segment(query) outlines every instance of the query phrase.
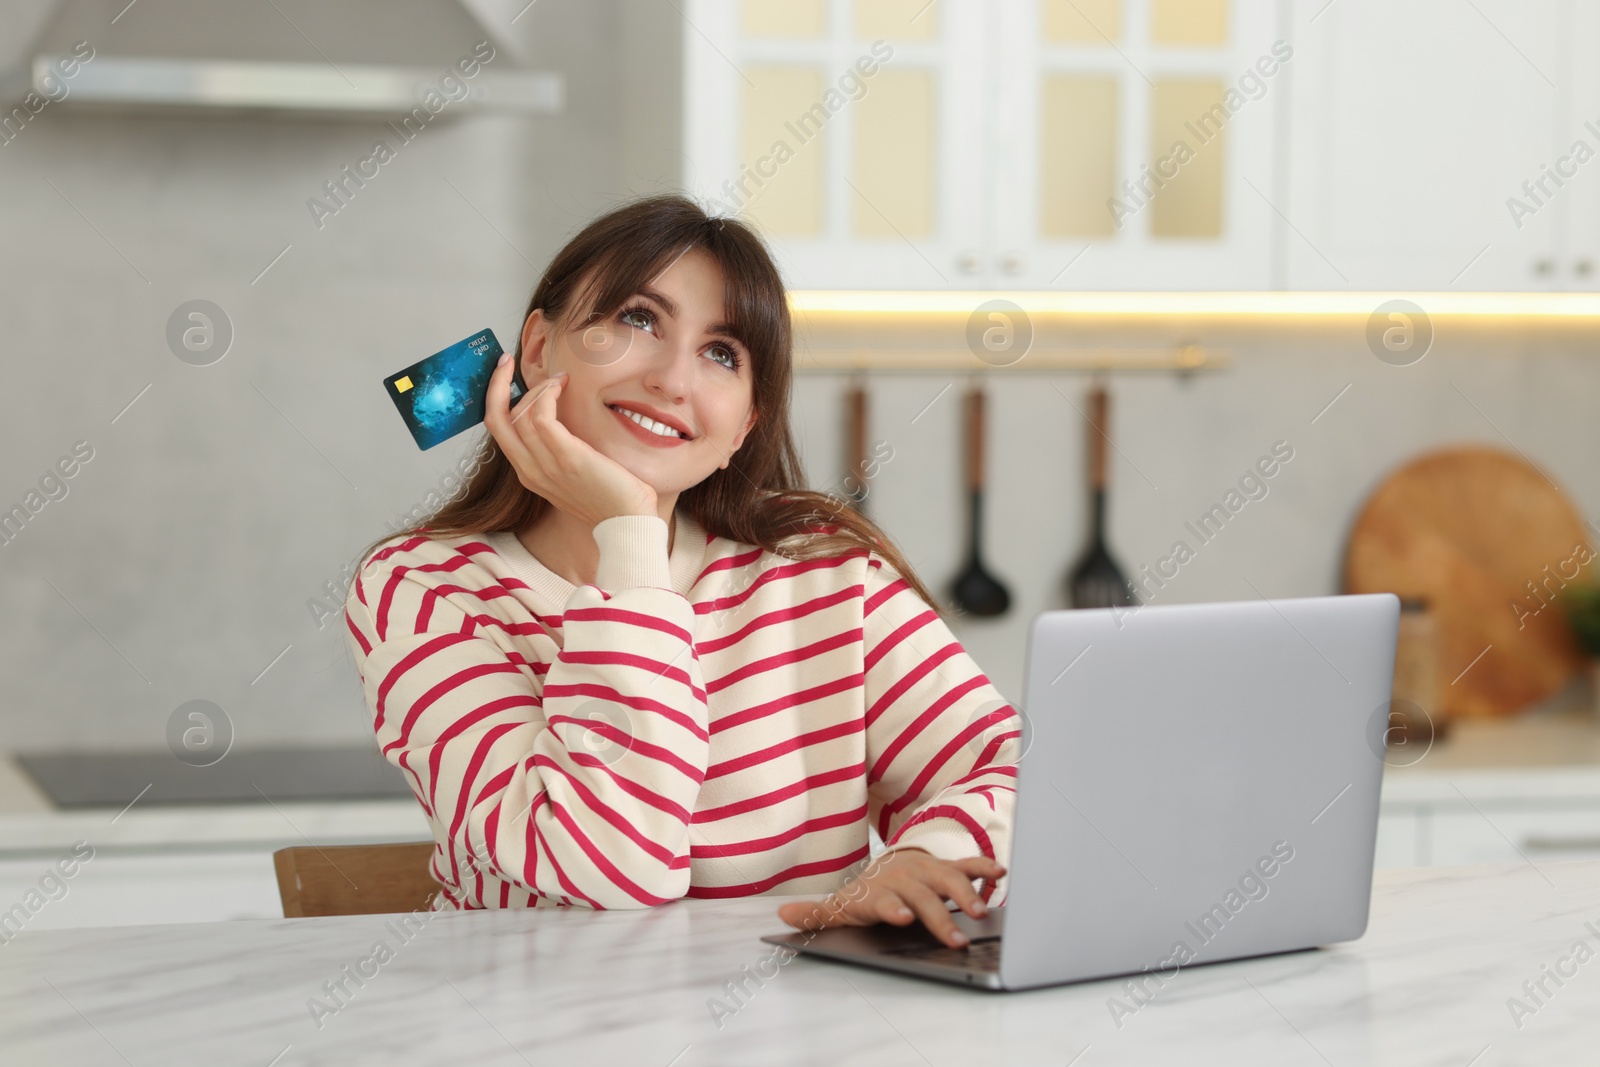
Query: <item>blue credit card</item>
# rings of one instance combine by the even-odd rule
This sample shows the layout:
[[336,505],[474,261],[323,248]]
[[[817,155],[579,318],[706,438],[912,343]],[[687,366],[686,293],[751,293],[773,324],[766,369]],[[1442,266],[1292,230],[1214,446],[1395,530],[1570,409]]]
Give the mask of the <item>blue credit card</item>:
[[[385,388],[420,448],[425,451],[484,421],[487,385],[503,350],[491,330],[484,329],[384,379]],[[517,367],[512,378],[510,402],[514,404],[527,391]]]

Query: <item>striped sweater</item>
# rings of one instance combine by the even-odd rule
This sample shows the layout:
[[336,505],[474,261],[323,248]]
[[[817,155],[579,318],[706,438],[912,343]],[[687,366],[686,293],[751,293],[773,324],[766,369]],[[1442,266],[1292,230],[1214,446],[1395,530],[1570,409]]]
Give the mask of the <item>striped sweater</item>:
[[[983,854],[1007,863],[1019,732],[1017,716],[934,611],[874,552],[803,562],[708,533],[681,511],[669,552],[668,525],[657,516],[618,516],[593,527],[600,558],[594,584],[575,587],[542,565],[511,532],[444,538],[397,535],[366,557],[346,602],[347,633],[382,753],[404,773],[430,821],[436,844],[430,872],[443,888],[434,907],[463,909],[565,905],[631,909],[679,899],[832,891],[869,859],[869,825],[892,850],[914,846],[946,860]],[[987,895],[1001,903],[1005,879]]]

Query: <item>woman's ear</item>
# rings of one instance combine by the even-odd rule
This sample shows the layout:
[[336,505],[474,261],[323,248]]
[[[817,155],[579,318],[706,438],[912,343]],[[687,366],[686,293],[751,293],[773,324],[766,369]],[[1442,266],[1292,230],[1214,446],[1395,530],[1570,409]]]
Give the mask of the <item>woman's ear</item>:
[[[743,428],[731,443],[729,455],[738,450],[757,421],[757,411],[753,404]],[[728,459],[725,458],[719,469],[725,469],[728,465]]]
[[520,348],[520,358],[524,371],[524,381],[528,380],[526,368],[531,367],[546,371],[545,362],[544,344],[549,334],[549,322],[542,309],[535,308],[528,316],[522,330]]

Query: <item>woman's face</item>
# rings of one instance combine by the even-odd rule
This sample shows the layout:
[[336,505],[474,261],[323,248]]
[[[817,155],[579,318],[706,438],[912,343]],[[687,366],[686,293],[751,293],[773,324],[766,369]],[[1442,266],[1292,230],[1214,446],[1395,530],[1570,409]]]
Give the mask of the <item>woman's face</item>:
[[549,376],[565,370],[570,376],[558,399],[557,417],[572,434],[615,461],[663,495],[680,493],[728,464],[756,420],[750,353],[723,328],[723,275],[718,262],[702,249],[693,249],[679,257],[610,318],[585,324],[580,315],[569,329],[558,331],[540,309],[528,316],[522,337],[522,374],[531,391]]

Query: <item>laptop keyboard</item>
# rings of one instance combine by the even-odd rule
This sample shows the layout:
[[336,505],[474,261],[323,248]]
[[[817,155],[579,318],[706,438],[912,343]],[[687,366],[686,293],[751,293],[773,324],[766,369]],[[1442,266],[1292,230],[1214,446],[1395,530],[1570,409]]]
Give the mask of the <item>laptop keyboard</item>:
[[966,948],[952,948],[935,943],[916,944],[884,949],[881,954],[951,965],[977,971],[998,971],[1001,938],[996,936],[973,939]]

